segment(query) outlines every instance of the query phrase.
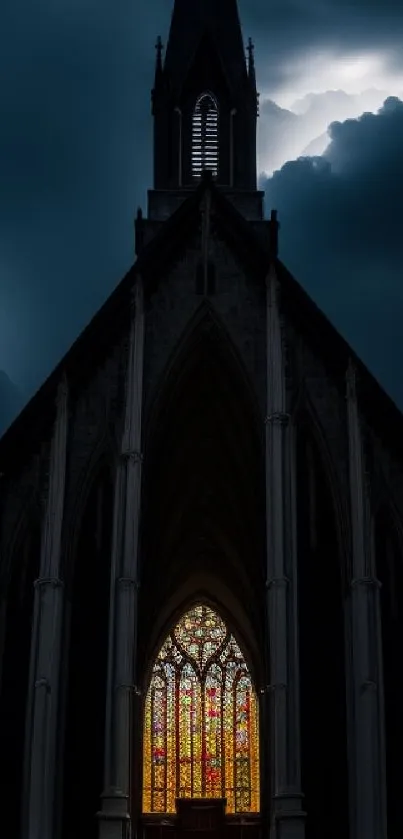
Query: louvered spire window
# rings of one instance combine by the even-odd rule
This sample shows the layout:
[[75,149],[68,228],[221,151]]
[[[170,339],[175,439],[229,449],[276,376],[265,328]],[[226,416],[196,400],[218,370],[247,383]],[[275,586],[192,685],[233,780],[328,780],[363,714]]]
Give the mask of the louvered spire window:
[[204,93],[198,97],[193,114],[192,135],[192,175],[196,178],[200,177],[203,170],[208,169],[216,178],[218,171],[218,108],[216,100],[211,93]]

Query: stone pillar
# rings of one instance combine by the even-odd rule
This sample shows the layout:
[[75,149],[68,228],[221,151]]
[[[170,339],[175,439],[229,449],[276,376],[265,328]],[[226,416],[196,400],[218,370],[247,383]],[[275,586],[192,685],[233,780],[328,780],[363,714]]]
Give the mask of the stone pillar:
[[68,394],[67,383],[64,378],[58,387],[57,410],[54,434],[51,445],[49,482],[41,550],[41,566],[40,577],[35,584],[35,592],[29,690],[28,695],[25,785],[27,808],[24,819],[25,825],[24,835],[32,839],[53,839],[53,812],[55,781],[57,772],[56,757],[58,698],[63,602],[63,585],[60,578],[61,538],[64,503],[68,416]]
[[137,634],[138,576],[138,544],[141,492],[141,426],[143,379],[144,333],[144,309],[142,280],[138,275],[135,286],[130,336],[125,409],[125,423],[120,456],[116,477],[112,566],[110,631],[105,772],[105,789],[101,810],[98,814],[101,839],[122,839],[126,834],[130,820],[129,814],[131,766],[131,717],[133,697],[138,691],[135,685]]
[[362,433],[359,414],[356,383],[356,371],[350,361],[346,376],[348,434],[352,545],[352,578],[350,586],[349,601],[352,641],[352,672],[350,680],[352,686],[354,714],[354,780],[352,785],[354,800],[352,811],[355,815],[353,830],[353,839],[386,839],[385,798],[385,772],[383,746],[380,650],[381,640],[379,585],[374,569],[371,517],[367,483],[365,478]]
[[272,265],[267,280],[267,406],[266,429],[266,513],[267,535],[267,609],[270,659],[270,680],[269,693],[271,705],[271,765],[273,800],[271,810],[271,839],[304,839],[304,817],[300,776],[299,685],[296,542],[295,434],[286,410],[286,388],[284,355],[278,298],[278,281]]

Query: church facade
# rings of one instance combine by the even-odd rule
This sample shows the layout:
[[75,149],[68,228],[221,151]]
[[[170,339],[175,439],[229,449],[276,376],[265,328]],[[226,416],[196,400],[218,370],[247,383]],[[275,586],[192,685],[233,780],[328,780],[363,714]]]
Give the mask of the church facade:
[[225,833],[236,839],[402,839],[401,784],[403,669],[399,651],[403,636],[403,416],[280,260],[276,211],[266,220],[256,175],[256,134],[258,103],[252,43],[245,54],[236,0],[175,0],[166,51],[158,39],[152,106],[154,125],[154,180],[145,217],[139,210],[135,224],[136,258],[132,268],[0,442],[0,747],[1,833],[9,839],[169,839],[219,838]]

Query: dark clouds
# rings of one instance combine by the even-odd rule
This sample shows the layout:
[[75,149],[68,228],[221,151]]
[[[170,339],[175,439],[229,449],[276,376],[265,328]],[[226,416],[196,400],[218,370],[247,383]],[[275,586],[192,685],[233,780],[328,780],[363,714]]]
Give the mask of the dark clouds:
[[295,80],[295,67],[298,62],[310,61],[315,52],[332,52],[341,56],[347,52],[358,52],[385,51],[388,55],[387,60],[392,70],[403,72],[403,58],[401,48],[403,32],[403,14],[400,0],[316,0],[273,0],[269,3],[264,3],[259,0],[249,0],[240,5],[245,29],[253,29],[257,51],[257,67],[261,86],[272,92],[285,82]]
[[[261,102],[258,141],[260,168],[269,174],[278,169],[288,160],[293,160],[300,156],[310,154],[322,154],[329,142],[327,130],[330,123],[336,120],[343,121],[351,117],[356,117],[367,111],[376,112],[388,96],[380,90],[369,89],[358,95],[347,94],[342,90],[331,90],[318,94],[310,94],[293,103],[293,110],[282,108],[270,99]],[[311,143],[314,149],[317,143],[320,147],[318,151],[311,151]]]
[[281,258],[340,330],[394,398],[403,406],[403,385],[401,380],[403,293],[403,204],[401,198],[403,190],[403,102],[390,96],[376,115],[366,113],[359,119],[333,123],[330,128],[331,143],[323,157],[299,159],[288,163],[265,183],[267,206],[278,208],[281,227],[280,238]]
[[[0,7],[0,273],[0,365],[28,396],[39,386],[134,260],[133,220],[138,203],[144,207],[152,173],[150,95],[153,77],[155,37],[160,33],[166,41],[173,0],[151,0],[146,4],[131,0],[44,0],[37,5],[28,0],[2,0]],[[245,37],[254,37],[260,90],[268,93],[295,72],[294,63],[318,48],[355,49],[388,47],[390,59],[399,67],[403,23],[402,2],[358,0],[353,4],[332,0],[238,0]],[[286,188],[286,177],[294,178],[284,173],[270,184],[271,191],[283,183],[283,213],[282,246],[284,251],[288,237],[298,237],[298,231],[287,231],[286,218],[298,216],[291,206],[292,186]],[[303,193],[311,175],[297,175]],[[324,234],[333,261],[335,249],[325,229]],[[293,200],[297,209],[302,200],[295,187]],[[302,266],[305,278],[312,260]],[[341,284],[335,296],[345,293]],[[320,279],[309,280],[320,287]]]
[[151,132],[150,102],[155,24],[144,19],[142,29],[136,24],[135,3],[119,4],[118,11],[109,4],[82,2],[47,2],[34,7],[25,0],[14,0],[2,8],[0,26],[0,75],[9,82],[0,88],[1,133],[0,139],[0,365],[29,392],[38,386],[133,261],[133,219],[138,202],[144,203],[146,189],[151,180],[151,156],[149,148]]

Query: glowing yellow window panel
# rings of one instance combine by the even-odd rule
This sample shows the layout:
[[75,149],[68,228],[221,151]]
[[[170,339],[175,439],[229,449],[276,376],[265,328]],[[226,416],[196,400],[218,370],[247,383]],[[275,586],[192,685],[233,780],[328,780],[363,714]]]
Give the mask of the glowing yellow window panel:
[[259,739],[257,698],[245,660],[237,643],[218,614],[205,605],[197,605],[183,616],[165,641],[155,662],[146,698],[143,737],[143,813],[174,813],[176,797],[227,798],[227,813],[259,813]]

